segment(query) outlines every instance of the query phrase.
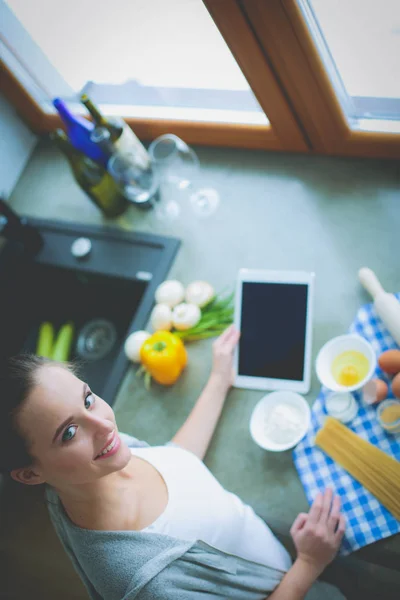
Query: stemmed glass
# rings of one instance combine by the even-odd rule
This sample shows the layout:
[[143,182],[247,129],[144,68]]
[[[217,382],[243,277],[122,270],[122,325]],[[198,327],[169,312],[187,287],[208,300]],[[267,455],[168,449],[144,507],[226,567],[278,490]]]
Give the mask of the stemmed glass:
[[199,217],[207,217],[214,213],[219,203],[219,196],[215,189],[209,188],[194,188],[194,182],[199,179],[200,169],[200,161],[195,151],[191,148],[180,138],[173,134],[165,134],[153,140],[148,149],[152,163],[160,177],[162,189],[160,202],[156,207],[156,214],[160,219],[173,220],[179,217],[181,210],[180,202],[176,201],[182,198],[189,200],[190,206],[195,215]]
[[117,153],[111,156],[108,162],[107,169],[119,187],[124,197],[135,205],[147,208],[153,206],[153,200],[159,188],[159,179],[153,166],[149,163],[148,167],[144,168],[138,164],[133,154],[129,153]]

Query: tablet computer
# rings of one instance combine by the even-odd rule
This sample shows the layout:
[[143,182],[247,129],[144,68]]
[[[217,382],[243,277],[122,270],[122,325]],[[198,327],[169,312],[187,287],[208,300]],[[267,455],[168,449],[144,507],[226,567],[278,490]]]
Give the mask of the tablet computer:
[[238,276],[235,300],[235,326],[242,332],[235,354],[235,387],[265,390],[290,390],[302,393],[308,393],[310,386],[314,274],[300,271],[277,271],[241,269]]

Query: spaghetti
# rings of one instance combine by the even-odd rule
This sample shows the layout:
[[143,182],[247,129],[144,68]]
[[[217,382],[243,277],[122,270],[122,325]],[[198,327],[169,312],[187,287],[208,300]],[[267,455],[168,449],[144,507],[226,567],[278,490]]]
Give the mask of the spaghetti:
[[323,427],[318,431],[315,442],[322,450],[338,463],[358,481],[390,511],[396,519],[400,520],[400,463],[375,446],[361,438],[334,418],[328,416]]

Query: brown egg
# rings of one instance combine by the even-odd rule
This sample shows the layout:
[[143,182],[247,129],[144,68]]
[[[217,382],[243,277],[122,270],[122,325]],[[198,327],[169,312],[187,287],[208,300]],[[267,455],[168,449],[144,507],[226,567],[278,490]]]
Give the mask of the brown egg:
[[394,378],[392,381],[392,390],[394,395],[398,398],[400,398],[400,373],[398,373]]
[[363,401],[367,404],[374,404],[382,401],[387,398],[388,392],[388,386],[385,381],[377,378],[374,378],[365,385],[363,389]]
[[380,402],[385,399],[387,398],[388,392],[388,386],[385,381],[382,380],[377,378],[377,379],[373,380],[376,382],[376,402]]
[[391,374],[395,374],[400,372],[400,350],[388,350],[380,355],[378,359],[378,363],[382,370],[387,373]]

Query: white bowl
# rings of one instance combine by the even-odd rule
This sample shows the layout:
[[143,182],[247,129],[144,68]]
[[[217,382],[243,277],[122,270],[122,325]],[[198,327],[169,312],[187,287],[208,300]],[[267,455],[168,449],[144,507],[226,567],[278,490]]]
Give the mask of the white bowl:
[[[294,392],[288,391],[277,391],[265,395],[256,405],[252,413],[250,421],[250,431],[253,441],[263,449],[275,452],[285,451],[296,446],[306,433],[310,425],[311,415],[310,407],[304,398],[300,395]],[[301,429],[296,432],[291,440],[284,443],[278,443],[268,437],[266,429],[266,419],[269,412],[275,405],[288,404],[296,408],[301,414],[302,420]]]
[[[364,338],[356,334],[348,334],[333,338],[324,345],[319,352],[316,361],[316,373],[321,384],[330,390],[336,392],[351,392],[361,389],[372,377],[375,371],[377,362],[374,350],[371,344]],[[356,351],[365,355],[369,363],[369,370],[365,378],[353,386],[344,386],[336,382],[332,373],[332,364],[335,358],[344,351]]]

